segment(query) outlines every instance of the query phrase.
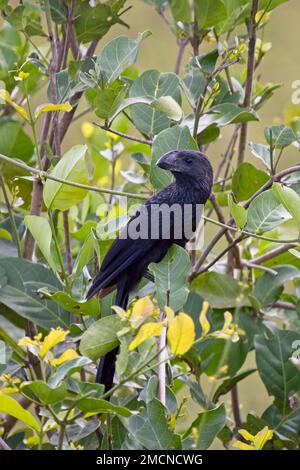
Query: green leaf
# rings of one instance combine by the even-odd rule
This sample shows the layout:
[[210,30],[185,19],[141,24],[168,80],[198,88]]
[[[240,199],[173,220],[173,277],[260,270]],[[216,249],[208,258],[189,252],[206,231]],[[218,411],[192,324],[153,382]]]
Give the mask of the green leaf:
[[25,424],[39,433],[40,428],[39,424],[34,417],[29,411],[25,409],[13,398],[0,392],[0,411],[13,417]]
[[195,0],[196,10],[196,18],[199,25],[201,29],[211,28],[226,20],[227,16],[227,9],[225,3],[221,0]]
[[233,176],[232,181],[232,189],[237,199],[241,201],[247,200],[249,198],[268,181],[269,177],[266,173],[256,168],[252,164],[245,162],[238,167]]
[[47,286],[50,290],[59,290],[61,286],[55,275],[49,270],[40,264],[36,263],[32,263],[23,259],[15,258],[0,258],[0,279],[2,274],[7,281],[3,285],[0,280],[0,293],[1,303],[5,305],[14,311],[19,315],[33,322],[39,326],[47,330],[54,327],[60,326],[66,329],[69,327],[71,320],[71,314],[67,312],[54,302],[50,300],[41,299],[37,292],[39,288]]
[[181,449],[181,441],[179,436],[169,429],[166,413],[166,409],[159,400],[155,398],[146,404],[146,408],[141,411],[139,415],[131,417],[128,422],[128,427],[129,431],[140,444],[147,449],[154,450],[160,450]]
[[73,267],[73,273],[76,277],[82,270],[82,268],[90,262],[94,255],[94,243],[92,235],[90,234],[86,239],[81,247],[81,248],[78,254]]
[[197,418],[193,422],[190,427],[183,436],[188,437],[194,427],[198,430],[198,436],[196,446],[198,450],[208,449],[217,435],[224,427],[226,423],[226,413],[224,403],[215,408],[199,413]]
[[293,189],[283,186],[279,183],[273,183],[272,190],[276,198],[287,210],[292,216],[294,221],[297,225],[299,232],[300,230],[300,197]]
[[203,72],[199,67],[191,66],[188,71],[188,72],[182,80],[181,85],[186,96],[189,102],[194,109],[197,103],[198,99],[204,91],[206,83],[206,78]]
[[189,23],[191,19],[191,9],[188,0],[168,0],[174,20],[177,22]]
[[[76,145],[70,149],[67,153],[65,153],[58,163],[50,173],[52,176],[71,181],[75,183],[88,184],[88,171],[85,162],[85,155],[88,148],[84,145]],[[87,195],[88,191],[84,189],[78,188],[48,179],[45,184],[43,193],[44,201],[48,209],[57,209],[64,211],[77,204]]]
[[113,2],[109,2],[98,4],[91,6],[89,0],[84,0],[76,6],[74,17],[74,25],[78,41],[83,43],[87,43],[94,40],[98,40],[104,36],[114,24],[118,23],[120,24],[127,25],[119,18],[118,13],[125,3],[125,0],[121,0]]
[[98,117],[102,119],[107,119],[114,115],[117,110],[121,104],[126,94],[126,87],[118,81],[114,81],[116,82],[111,83],[109,87],[102,89],[97,89],[97,93],[93,103],[95,108],[95,112]]
[[172,245],[169,249],[163,260],[158,263],[151,263],[149,266],[150,271],[154,274],[157,300],[161,309],[168,305],[168,296],[169,298],[169,306],[176,311],[181,309],[185,303],[188,295],[188,277],[191,271],[190,259],[186,250],[176,245]]
[[52,242],[52,233],[50,225],[47,219],[41,216],[27,215],[24,219],[24,223],[25,225],[31,233],[39,248],[45,258],[53,271],[57,271],[57,264],[52,254],[51,246]]
[[[261,160],[268,169],[272,169],[271,163],[270,145],[257,144],[255,143],[249,143],[249,147],[253,155]],[[274,156],[273,154],[273,164],[275,163]]]
[[281,203],[280,205],[277,199],[276,199],[272,190],[267,190],[255,198],[250,205],[248,211],[248,226],[250,230],[256,233],[261,234],[272,230],[279,225],[285,222],[291,218],[290,214],[287,211]]
[[15,157],[25,162],[29,162],[33,154],[34,147],[30,138],[24,131],[21,124],[14,122],[8,122],[0,124],[0,153],[10,157]]
[[120,36],[115,38],[106,45],[98,56],[97,59],[96,64],[100,71],[105,74],[106,83],[110,83],[117,79],[125,69],[136,61],[138,50],[143,39],[147,38],[151,34],[148,30],[142,33],[139,33],[136,39],[130,39],[125,36]]
[[93,316],[99,314],[99,301],[94,297],[88,300],[79,301],[75,299],[63,291],[59,291],[52,293],[47,290],[42,288],[43,289],[39,289],[39,294],[42,294],[45,298],[52,299],[66,310],[76,315],[89,315]]
[[106,413],[113,413],[125,417],[129,417],[133,414],[129,409],[122,406],[118,406],[111,403],[102,399],[91,397],[85,397],[76,402],[76,407],[87,414],[87,416],[91,416],[95,414]]
[[[161,73],[157,70],[147,70],[139,77],[134,81],[129,91],[129,98],[143,97],[148,99],[152,102],[162,97],[169,96],[173,98],[179,105],[181,101],[179,82],[179,78],[173,73]],[[143,133],[149,136],[155,135],[170,126],[170,118],[165,114],[161,110],[147,107],[141,104],[132,107],[131,112],[132,118],[136,127]]]
[[192,137],[188,128],[188,127],[175,126],[159,133],[159,134],[155,139],[152,148],[151,170],[150,177],[151,182],[155,187],[157,189],[161,189],[171,183],[172,179],[172,174],[157,167],[156,162],[161,156],[169,151],[176,149],[177,150],[185,149],[198,150],[197,145],[195,141]]
[[276,434],[281,438],[284,436],[288,439],[297,439],[298,435],[298,431],[300,427],[300,411],[299,407],[297,407],[284,416],[280,410],[273,404],[262,414],[262,419],[268,424],[270,428],[274,429]]
[[80,353],[86,356],[93,360],[96,360],[119,345],[119,341],[117,335],[118,331],[122,328],[123,324],[119,316],[117,315],[111,315],[102,318],[92,324],[84,334],[83,334],[80,345]]
[[213,398],[213,402],[217,402],[222,395],[226,394],[239,382],[243,380],[247,377],[252,374],[257,370],[255,369],[251,369],[243,372],[233,377],[231,377],[223,381],[218,387],[214,394]]
[[44,405],[49,405],[61,402],[66,398],[67,392],[66,385],[63,383],[59,386],[52,387],[40,380],[29,382],[22,382],[21,389],[22,393],[30,399],[33,399],[38,401]]
[[292,266],[288,265],[284,265],[280,266],[271,267],[278,273],[276,277],[269,272],[265,272],[261,277],[259,277],[255,284],[253,294],[255,298],[259,300],[261,306],[266,307],[274,303],[280,296],[284,288],[284,283],[299,277],[300,273],[298,269]]
[[58,24],[63,24],[66,22],[67,18],[68,10],[64,3],[60,0],[49,0],[50,9],[51,17],[54,22]]
[[85,357],[79,357],[70,360],[60,365],[57,369],[55,374],[50,378],[49,382],[49,386],[53,388],[54,388],[58,387],[59,383],[67,377],[68,377],[77,372],[87,365],[88,365],[92,362],[89,358]]
[[265,127],[264,132],[265,138],[269,145],[271,144],[270,134],[270,130],[272,134],[272,143],[275,148],[283,148],[287,146],[292,144],[296,139],[296,137],[292,129],[284,125],[277,125],[279,126]]
[[246,298],[247,300],[245,289],[234,279],[228,275],[215,272],[208,272],[202,274],[192,281],[191,288],[203,297],[203,299],[207,300],[211,307],[216,308],[228,308],[241,306],[246,304]]
[[300,344],[300,337],[299,333],[289,331],[275,330],[274,334],[270,339],[262,335],[256,335],[254,342],[256,354],[256,360],[258,371],[262,380],[266,387],[269,394],[274,396],[282,406],[283,414],[289,410],[288,397],[291,392],[299,392],[300,388],[300,370],[297,369],[290,360],[294,352],[293,344]]
[[244,207],[240,205],[235,203],[231,194],[229,195],[228,196],[228,202],[230,210],[231,213],[238,228],[243,229],[247,222],[247,211]]

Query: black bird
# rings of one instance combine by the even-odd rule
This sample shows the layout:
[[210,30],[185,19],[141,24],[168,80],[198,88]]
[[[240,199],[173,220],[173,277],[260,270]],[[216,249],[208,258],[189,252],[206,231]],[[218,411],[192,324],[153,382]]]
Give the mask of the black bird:
[[[87,295],[88,299],[99,292],[101,298],[117,288],[115,304],[126,309],[130,292],[134,289],[143,276],[150,278],[147,268],[150,263],[161,261],[167,252],[169,247],[174,243],[184,247],[190,237],[183,231],[185,227],[180,227],[178,216],[172,212],[169,223],[165,223],[161,208],[175,206],[183,209],[182,214],[185,213],[187,206],[192,212],[192,217],[187,217],[194,232],[199,221],[197,209],[200,205],[205,204],[210,195],[213,181],[213,173],[211,165],[207,157],[199,151],[183,150],[175,150],[165,154],[157,162],[157,166],[163,169],[168,170],[174,175],[175,181],[148,200],[142,205],[140,210],[129,220],[126,227],[114,241],[104,259],[99,272],[94,279]],[[118,352],[118,347],[101,358],[96,377],[96,381],[105,385],[106,391],[111,389],[114,377],[116,356]],[[153,225],[156,225],[157,233],[153,234]],[[140,237],[137,235],[140,230]],[[182,226],[184,221],[182,216]]]

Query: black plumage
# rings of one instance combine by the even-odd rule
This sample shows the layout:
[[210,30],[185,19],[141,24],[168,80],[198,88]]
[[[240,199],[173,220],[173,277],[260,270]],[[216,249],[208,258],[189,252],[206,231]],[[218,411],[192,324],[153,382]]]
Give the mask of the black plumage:
[[[126,309],[130,292],[132,291],[143,276],[147,274],[147,267],[152,262],[158,262],[162,260],[170,246],[174,243],[184,247],[189,238],[184,231],[184,225],[183,220],[186,206],[190,208],[192,230],[195,231],[199,220],[198,206],[206,202],[210,195],[213,179],[212,167],[207,157],[202,152],[187,150],[176,150],[166,154],[159,159],[157,164],[160,168],[171,171],[175,178],[174,182],[145,202],[141,208],[129,221],[126,227],[112,244],[104,259],[99,272],[94,279],[87,295],[88,299],[99,292],[102,298],[116,288],[117,292],[115,304]],[[119,349],[115,349],[101,358],[96,377],[97,382],[105,384],[105,390],[109,390],[112,386],[115,367],[115,360]],[[169,224],[163,224],[163,207],[175,206],[182,208],[182,224],[178,231],[178,217],[172,213]],[[154,224],[156,228],[155,235],[153,228]]]

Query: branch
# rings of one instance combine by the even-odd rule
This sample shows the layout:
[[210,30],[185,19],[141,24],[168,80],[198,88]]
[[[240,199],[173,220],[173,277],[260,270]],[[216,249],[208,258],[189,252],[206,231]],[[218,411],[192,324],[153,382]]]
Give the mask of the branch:
[[50,175],[45,171],[40,171],[37,169],[31,167],[20,161],[5,156],[0,153],[0,160],[7,162],[7,163],[21,168],[31,173],[39,176],[40,185],[42,184],[40,178],[48,179],[71,186],[79,188],[93,191],[106,194],[110,194],[115,195],[144,200],[148,199],[148,195],[138,194],[106,189],[74,182]]
[[12,450],[10,446],[0,437],[0,448],[2,448],[4,450]]
[[[191,278],[195,277],[202,272],[201,267],[206,258],[213,248],[226,232],[228,229],[232,229],[232,225],[234,221],[232,217],[226,224],[221,224],[214,220],[210,219],[211,222],[222,227],[220,231],[215,235],[206,248],[202,253],[194,268]],[[273,182],[280,181],[284,177],[300,170],[300,165],[297,165],[286,169],[279,172],[273,176],[255,193],[244,203],[244,207],[248,208],[252,201],[259,195],[263,192],[268,189],[272,186]],[[286,243],[298,243],[298,239],[293,242],[292,240],[286,241]],[[213,262],[209,267],[215,263]],[[227,253],[228,249],[224,252]],[[249,232],[246,233],[249,235]],[[273,241],[273,239],[270,240]]]
[[152,146],[153,142],[152,140],[144,139],[129,135],[111,128],[104,125],[97,124],[96,122],[93,122],[93,126],[94,125],[102,129],[103,130],[110,132],[125,139],[133,141],[147,145]]
[[[245,108],[250,106],[251,102],[254,72],[255,68],[255,57],[256,35],[256,24],[255,19],[258,9],[259,0],[252,0],[252,6],[251,19],[249,25],[250,32],[249,43],[248,55],[247,70],[247,74],[245,88],[245,96],[243,104]],[[238,161],[238,165],[244,161],[247,139],[248,123],[244,122],[241,126],[240,141],[239,148]]]
[[240,413],[240,408],[239,401],[237,384],[236,384],[232,387],[231,391],[231,395],[232,405],[233,416],[235,421],[236,428],[239,429],[242,427],[242,421]]
[[284,245],[268,252],[258,257],[251,260],[251,262],[257,265],[265,262],[276,257],[281,254],[297,246],[296,244],[284,244]]
[[246,235],[247,237],[251,237],[275,243],[282,243],[287,244],[296,243],[300,243],[300,238],[283,240],[271,238],[272,237],[267,237],[262,235],[258,235],[255,233],[240,229],[236,227],[226,224],[222,223],[218,221],[205,216],[203,216],[203,219],[209,222],[222,227],[226,229],[224,233],[226,236],[226,231],[229,230]]
[[178,75],[180,71],[182,61],[184,53],[185,48],[188,43],[188,40],[186,39],[180,38],[178,41],[178,52],[176,60],[175,68],[174,69],[174,73]]
[[251,269],[256,269],[268,272],[272,275],[275,276],[279,275],[278,274],[278,272],[268,267],[264,266],[262,266],[251,261],[245,260],[245,259],[241,261],[242,266],[245,266]]

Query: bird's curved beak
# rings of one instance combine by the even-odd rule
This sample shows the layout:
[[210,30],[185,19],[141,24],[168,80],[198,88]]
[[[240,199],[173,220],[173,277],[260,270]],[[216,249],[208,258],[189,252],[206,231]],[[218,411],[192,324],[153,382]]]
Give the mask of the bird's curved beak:
[[161,157],[160,157],[156,163],[156,164],[159,168],[171,171],[176,171],[177,164],[178,160],[176,153],[177,152],[172,151],[165,154]]

